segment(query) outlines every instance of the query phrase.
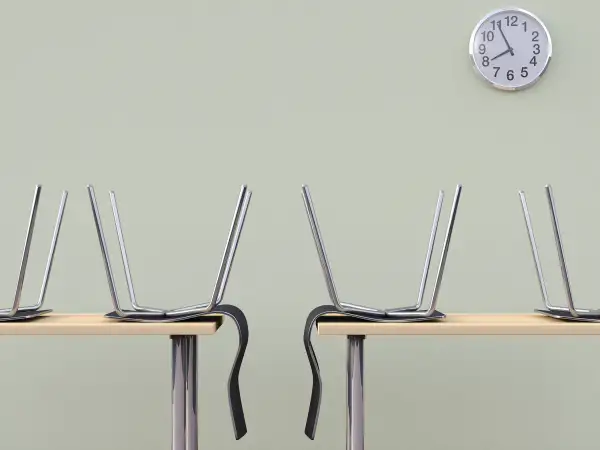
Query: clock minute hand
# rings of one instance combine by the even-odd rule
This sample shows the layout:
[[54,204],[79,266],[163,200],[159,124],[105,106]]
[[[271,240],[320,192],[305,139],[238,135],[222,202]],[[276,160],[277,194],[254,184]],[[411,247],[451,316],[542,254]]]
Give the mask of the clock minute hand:
[[512,49],[510,48],[490,59],[490,61],[492,61],[510,52],[511,53],[512,53]]
[[499,23],[498,27],[502,36],[502,37],[508,48],[508,52],[512,53],[511,54],[511,56],[514,56],[514,53],[512,48],[508,42],[506,37],[504,33],[503,32],[501,25]]

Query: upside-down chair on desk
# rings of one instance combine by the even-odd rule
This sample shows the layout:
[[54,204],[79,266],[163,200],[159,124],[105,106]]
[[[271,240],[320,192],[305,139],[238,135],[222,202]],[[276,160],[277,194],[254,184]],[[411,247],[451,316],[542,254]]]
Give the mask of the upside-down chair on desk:
[[[236,440],[242,438],[247,431],[239,384],[239,375],[249,336],[248,324],[244,313],[237,306],[221,303],[224,294],[251,197],[251,193],[246,186],[242,186],[211,300],[207,302],[175,309],[165,309],[140,305],[136,298],[120,219],[114,192],[110,191],[110,198],[132,310],[124,309],[120,305],[97,201],[93,187],[89,184],[88,191],[114,310],[105,316],[111,320],[126,322],[161,323],[215,320],[215,316],[227,316],[233,320],[237,327],[239,335],[239,345],[228,382],[229,401]],[[173,391],[173,450],[197,450],[197,335],[178,335],[172,337]]]
[[[311,341],[311,332],[316,323],[327,321],[365,321],[387,323],[436,321],[445,319],[445,315],[437,310],[438,297],[460,197],[462,186],[458,184],[455,193],[431,301],[428,307],[423,307],[423,298],[429,271],[444,195],[443,191],[439,192],[419,293],[415,304],[407,306],[384,309],[339,301],[331,269],[317,220],[315,210],[308,187],[302,186],[302,195],[328,291],[331,303],[317,307],[310,312],[306,321],[303,338],[313,378],[312,390],[305,428],[305,434],[312,440],[315,436],[322,393],[322,384],[318,362]],[[364,336],[348,336],[347,372],[348,382],[348,412],[347,449],[362,450],[364,446],[363,418],[364,414],[363,391],[363,346]]]

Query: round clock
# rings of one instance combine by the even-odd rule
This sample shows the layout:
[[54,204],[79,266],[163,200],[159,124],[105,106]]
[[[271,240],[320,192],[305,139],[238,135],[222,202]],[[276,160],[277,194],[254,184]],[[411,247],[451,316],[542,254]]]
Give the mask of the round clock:
[[550,61],[552,52],[552,44],[548,30],[540,19],[530,12],[517,8],[509,8],[494,11],[485,16],[476,26],[470,38],[469,51],[477,72],[496,88],[513,91],[528,87],[538,81],[546,69]]

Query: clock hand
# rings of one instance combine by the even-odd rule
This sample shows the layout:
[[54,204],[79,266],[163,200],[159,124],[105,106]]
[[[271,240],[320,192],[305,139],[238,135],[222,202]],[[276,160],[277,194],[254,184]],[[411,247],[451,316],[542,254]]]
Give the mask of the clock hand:
[[502,37],[508,48],[508,50],[511,54],[511,56],[514,56],[514,53],[512,48],[508,42],[506,37],[504,33],[503,32],[501,25],[499,23],[498,27],[502,36]]
[[510,48],[490,59],[490,61],[492,61],[510,52],[512,55],[512,48]]

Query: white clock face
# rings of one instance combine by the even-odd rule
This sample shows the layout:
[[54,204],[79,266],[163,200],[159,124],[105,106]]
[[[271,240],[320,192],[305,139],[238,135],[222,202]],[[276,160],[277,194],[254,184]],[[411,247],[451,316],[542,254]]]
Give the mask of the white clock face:
[[544,24],[533,14],[517,8],[512,8],[491,12],[476,25],[471,37],[469,47],[470,54],[477,71],[489,82],[495,87],[506,90],[516,90],[528,87],[535,83],[545,71],[550,60],[552,52],[551,38]]

